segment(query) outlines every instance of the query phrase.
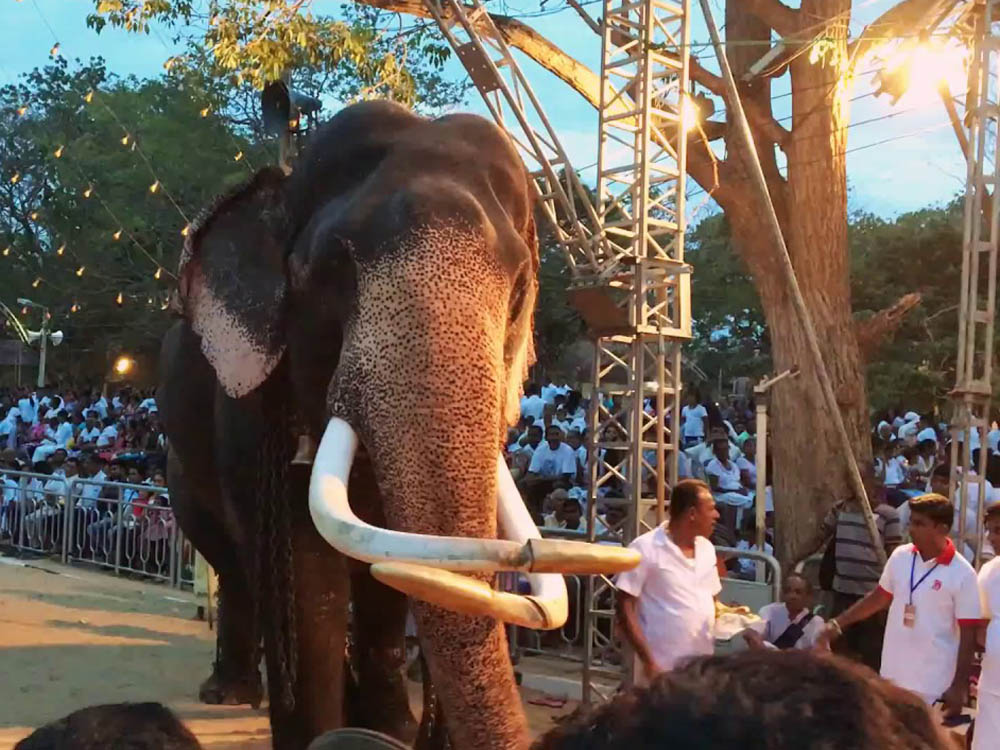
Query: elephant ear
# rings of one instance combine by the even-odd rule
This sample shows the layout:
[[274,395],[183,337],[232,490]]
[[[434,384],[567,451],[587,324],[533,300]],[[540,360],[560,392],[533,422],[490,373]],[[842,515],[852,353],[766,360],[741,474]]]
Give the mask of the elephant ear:
[[215,370],[219,382],[229,396],[236,398],[246,395],[262,384],[278,363],[284,351],[282,319],[287,291],[285,267],[285,252],[288,220],[284,192],[285,175],[279,169],[268,168],[259,172],[245,184],[216,201],[190,229],[181,255],[178,290],[181,309],[195,332],[201,339],[201,349]]

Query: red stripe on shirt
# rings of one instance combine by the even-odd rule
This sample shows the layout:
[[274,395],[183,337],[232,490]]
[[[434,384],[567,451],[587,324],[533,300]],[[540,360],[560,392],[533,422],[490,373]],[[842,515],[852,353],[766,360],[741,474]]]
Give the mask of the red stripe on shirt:
[[893,594],[885,589],[881,586],[876,587],[884,594],[891,598],[893,597]]
[[960,627],[973,627],[985,624],[989,620],[981,619],[958,619],[957,622]]

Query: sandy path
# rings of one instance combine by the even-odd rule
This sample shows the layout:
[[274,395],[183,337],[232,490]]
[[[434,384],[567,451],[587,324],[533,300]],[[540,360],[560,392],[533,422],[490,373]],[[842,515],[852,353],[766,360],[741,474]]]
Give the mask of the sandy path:
[[[87,705],[128,701],[159,701],[174,709],[208,749],[217,750],[263,750],[270,747],[266,709],[204,706],[195,701],[197,685],[207,675],[214,653],[214,637],[205,623],[192,620],[195,609],[193,597],[161,586],[38,560],[25,567],[22,562],[0,556],[0,750],[7,750],[34,728]],[[533,730],[542,732],[552,725],[553,716],[569,711],[526,705]],[[411,700],[419,710],[419,686],[411,683]]]

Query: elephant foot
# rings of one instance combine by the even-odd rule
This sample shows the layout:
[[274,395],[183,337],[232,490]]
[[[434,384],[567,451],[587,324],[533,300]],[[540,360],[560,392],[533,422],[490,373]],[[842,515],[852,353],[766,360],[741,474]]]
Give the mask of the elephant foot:
[[255,671],[252,677],[237,679],[223,679],[217,670],[201,684],[199,690],[199,700],[203,703],[211,705],[241,705],[248,704],[255,709],[259,708],[263,697],[263,689],[259,673]]

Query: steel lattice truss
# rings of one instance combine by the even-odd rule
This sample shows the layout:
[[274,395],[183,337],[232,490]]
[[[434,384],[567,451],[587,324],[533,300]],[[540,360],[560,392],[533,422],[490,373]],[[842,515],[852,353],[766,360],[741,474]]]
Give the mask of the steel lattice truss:
[[[690,268],[684,263],[684,182],[686,142],[683,124],[688,84],[688,0],[605,0],[603,8],[601,90],[597,202],[582,184],[556,134],[503,38],[479,0],[424,0],[496,120],[518,146],[536,181],[540,205],[564,250],[575,281],[571,296],[595,343],[589,436],[591,452],[587,524],[589,538],[594,541],[598,490],[610,490],[604,501],[621,505],[628,515],[619,530],[626,543],[663,518],[665,480],[676,480],[676,445],[662,418],[671,409],[679,422],[682,342],[690,338]],[[622,656],[613,657],[614,585],[604,577],[592,577],[587,581],[584,701],[606,696],[623,676],[620,667]],[[598,680],[603,672],[612,678],[601,691]],[[647,398],[654,406],[656,417],[643,411]]]
[[[1000,0],[986,0],[976,21],[976,45],[970,68],[966,120],[968,124],[968,167],[965,201],[956,385],[952,393],[955,409],[953,418],[950,486],[953,497],[957,487],[959,499],[959,519],[958,538],[974,548],[977,566],[981,558],[983,515],[985,500],[986,435],[990,424],[989,406],[992,393],[992,372],[998,238],[1000,213],[995,195],[998,182],[997,139],[1000,122],[1000,92],[997,85],[1000,72]],[[978,434],[981,449],[975,477],[960,468],[971,466],[971,447],[973,430]],[[976,486],[975,524],[970,530],[967,513],[970,509],[970,489]]]

